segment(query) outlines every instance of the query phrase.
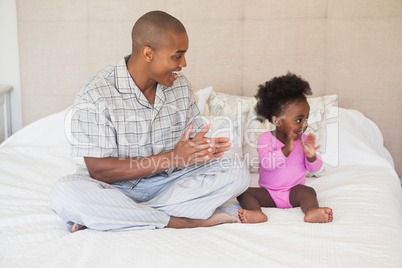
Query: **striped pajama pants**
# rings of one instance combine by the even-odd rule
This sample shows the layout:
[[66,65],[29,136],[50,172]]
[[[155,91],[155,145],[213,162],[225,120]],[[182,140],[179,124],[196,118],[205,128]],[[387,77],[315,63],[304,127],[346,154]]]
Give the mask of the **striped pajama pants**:
[[239,162],[227,160],[223,161],[214,161],[202,166],[193,166],[174,172],[167,176],[155,175],[141,179],[116,183],[112,185],[98,181],[86,176],[76,174],[67,176],[55,183],[50,195],[50,206],[56,213],[70,225],[74,222],[95,230],[112,231],[164,228],[168,223],[171,216],[195,219],[207,219],[214,213],[217,208],[230,199],[236,197],[242,193],[249,187],[250,179],[249,170]]

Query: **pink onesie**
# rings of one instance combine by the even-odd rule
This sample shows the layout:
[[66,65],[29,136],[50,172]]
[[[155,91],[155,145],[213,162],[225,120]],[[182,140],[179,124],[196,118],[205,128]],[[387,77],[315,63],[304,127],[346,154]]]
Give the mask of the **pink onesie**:
[[[309,162],[303,151],[301,139],[294,141],[294,150],[290,153],[288,157],[285,157],[281,149],[285,145],[269,132],[266,132],[261,135],[258,140],[258,146],[257,150],[259,155],[259,186],[268,190],[275,203],[278,208],[292,208],[289,199],[289,194],[292,187],[299,184],[304,184],[306,171],[315,172],[319,170],[322,165],[322,158],[317,154],[316,160],[312,163]],[[306,142],[308,136],[303,134],[302,139]]]

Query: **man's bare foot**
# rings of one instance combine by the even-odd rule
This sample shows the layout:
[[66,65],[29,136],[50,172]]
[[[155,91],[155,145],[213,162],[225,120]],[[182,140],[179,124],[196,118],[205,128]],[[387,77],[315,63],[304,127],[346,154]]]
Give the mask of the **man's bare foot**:
[[305,215],[304,220],[305,222],[314,223],[324,223],[331,222],[333,219],[333,213],[331,208],[325,207],[319,208],[314,208],[307,211]]
[[72,233],[77,232],[77,231],[86,229],[87,227],[83,225],[77,224],[79,223],[74,223],[71,230]]
[[204,220],[200,219],[193,219],[178,217],[170,217],[169,224],[165,227],[170,228],[187,228],[204,227],[208,227],[217,225],[225,223],[240,223],[240,219],[227,213],[220,213],[212,215],[210,218]]
[[262,211],[248,210],[241,208],[238,210],[238,214],[240,219],[242,223],[258,223],[265,222],[269,219],[267,217]]

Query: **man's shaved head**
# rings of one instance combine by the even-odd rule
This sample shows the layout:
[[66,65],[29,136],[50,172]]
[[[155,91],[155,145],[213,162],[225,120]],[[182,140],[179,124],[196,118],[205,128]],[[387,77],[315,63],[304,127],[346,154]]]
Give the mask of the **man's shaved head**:
[[132,54],[135,55],[139,53],[144,46],[149,46],[154,49],[157,49],[160,44],[164,42],[169,32],[178,33],[186,33],[185,27],[179,20],[163,11],[152,11],[145,14],[137,20],[132,30]]

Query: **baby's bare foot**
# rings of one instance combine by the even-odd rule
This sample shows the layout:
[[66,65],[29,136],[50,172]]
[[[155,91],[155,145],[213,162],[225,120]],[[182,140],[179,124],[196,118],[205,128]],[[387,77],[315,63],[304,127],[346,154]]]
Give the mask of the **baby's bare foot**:
[[87,228],[86,226],[75,223],[74,223],[71,230],[72,233],[79,231],[79,230],[83,230]]
[[324,223],[331,222],[333,219],[333,213],[331,208],[325,207],[316,208],[308,210],[305,215],[304,220],[305,222],[314,223]]
[[241,208],[238,211],[239,219],[240,217],[241,222],[246,223],[257,223],[266,222],[268,219],[266,215],[261,211],[248,210]]

